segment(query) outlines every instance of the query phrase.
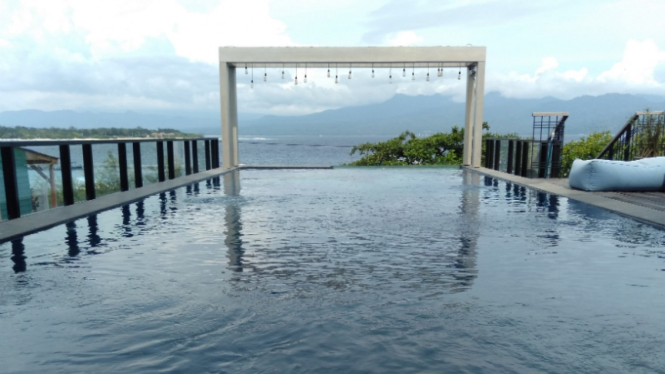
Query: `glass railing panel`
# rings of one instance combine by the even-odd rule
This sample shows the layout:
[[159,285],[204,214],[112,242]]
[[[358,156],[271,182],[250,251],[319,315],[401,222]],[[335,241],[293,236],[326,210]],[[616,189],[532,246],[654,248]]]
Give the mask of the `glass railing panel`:
[[184,140],[175,140],[174,145],[175,177],[185,176],[185,159]]
[[[63,206],[62,177],[59,150],[59,146],[28,146],[26,147],[14,148],[15,158],[17,162],[17,173],[19,192],[22,199],[26,199],[29,191],[32,209],[28,209],[22,205],[21,216],[34,212],[44,211],[59,206]],[[17,161],[22,160],[20,164]]]
[[143,184],[146,185],[156,183],[158,182],[158,172],[157,151],[155,142],[142,142],[140,145],[141,149],[142,167]]
[[197,143],[197,147],[198,163],[199,172],[203,172],[206,171],[205,156],[205,143],[203,140],[199,140],[195,143]]
[[85,182],[85,178],[83,166],[83,154],[82,145],[78,144],[73,144],[69,146],[70,150],[72,181],[74,200],[75,203],[87,200],[86,195]]
[[135,170],[134,165],[133,146],[133,142],[126,142],[125,145],[126,150],[127,166],[128,185],[129,189],[135,189]]
[[95,189],[96,197],[100,197],[112,193],[121,191],[120,190],[119,158],[117,144],[96,144],[92,145],[94,172]]
[[504,139],[503,138],[500,142],[500,154],[499,171],[506,172],[507,172],[508,156],[508,140]]

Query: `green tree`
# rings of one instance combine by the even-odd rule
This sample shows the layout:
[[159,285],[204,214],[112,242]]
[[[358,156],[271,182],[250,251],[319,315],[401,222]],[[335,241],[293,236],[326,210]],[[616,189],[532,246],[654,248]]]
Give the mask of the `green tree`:
[[[425,138],[419,138],[413,133],[407,130],[397,137],[384,142],[372,143],[366,143],[353,147],[350,153],[352,155],[357,152],[363,157],[349,165],[358,166],[403,165],[458,165],[462,163],[464,135],[464,129],[454,125],[450,133],[437,133]],[[510,134],[500,135],[487,132],[482,137],[518,138],[517,134]],[[483,130],[489,130],[489,126],[486,121],[483,125]]]
[[584,160],[593,159],[598,156],[603,149],[612,139],[612,134],[608,131],[591,133],[587,138],[582,137],[579,141],[573,141],[564,145],[562,153],[561,177],[568,177],[572,164],[575,159],[580,159]]

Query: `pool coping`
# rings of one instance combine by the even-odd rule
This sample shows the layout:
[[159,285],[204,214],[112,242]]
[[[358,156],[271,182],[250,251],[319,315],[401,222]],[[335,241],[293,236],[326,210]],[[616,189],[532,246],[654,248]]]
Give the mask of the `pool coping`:
[[547,179],[530,179],[482,167],[480,168],[464,167],[464,169],[534,189],[579,201],[593,206],[605,209],[636,220],[663,228],[665,228],[665,212],[626,202],[613,199],[605,193],[583,191],[573,189],[565,185],[559,184]]
[[36,212],[19,218],[0,222],[0,243],[2,243],[43,230],[103,211],[132,203],[156,194],[203,180],[213,178],[233,171],[237,169],[223,170],[219,168],[210,170],[157,183],[146,185],[142,187],[121,192],[117,192],[102,196],[92,200],[76,203],[72,205],[59,207],[40,212]]

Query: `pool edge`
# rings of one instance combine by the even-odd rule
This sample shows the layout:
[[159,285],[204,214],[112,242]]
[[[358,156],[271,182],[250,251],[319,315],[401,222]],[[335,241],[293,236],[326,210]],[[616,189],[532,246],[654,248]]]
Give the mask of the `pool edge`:
[[463,169],[506,181],[541,191],[551,193],[585,203],[597,207],[652,225],[665,229],[665,212],[660,211],[646,207],[616,200],[606,196],[602,193],[590,192],[572,189],[553,183],[546,179],[530,179],[485,168],[474,168],[465,166]]
[[0,222],[0,244],[5,242],[41,231],[97,213],[135,202],[156,194],[222,175],[242,169],[240,167],[226,170],[214,169],[145,186],[127,191],[112,193],[95,199],[31,214],[15,219]]

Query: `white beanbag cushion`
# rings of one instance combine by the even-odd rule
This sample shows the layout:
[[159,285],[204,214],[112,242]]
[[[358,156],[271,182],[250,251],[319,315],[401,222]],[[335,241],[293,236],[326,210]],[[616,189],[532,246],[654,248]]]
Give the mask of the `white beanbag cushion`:
[[569,176],[569,187],[589,191],[665,191],[665,157],[654,157],[633,161],[613,161],[597,159],[584,161],[579,159],[574,160]]

